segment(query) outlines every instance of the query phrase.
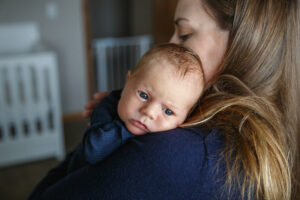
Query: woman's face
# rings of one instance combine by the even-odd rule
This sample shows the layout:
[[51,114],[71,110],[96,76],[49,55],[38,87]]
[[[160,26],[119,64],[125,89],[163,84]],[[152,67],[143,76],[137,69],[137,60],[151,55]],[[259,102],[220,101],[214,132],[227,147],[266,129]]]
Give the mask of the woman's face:
[[170,42],[180,44],[190,48],[196,52],[200,56],[203,66],[204,73],[206,81],[210,81],[216,73],[226,51],[228,42],[229,34],[229,30],[222,30],[218,25],[217,21],[207,13],[202,4],[202,0],[179,0],[177,6],[174,19],[175,23],[175,31],[170,41]]

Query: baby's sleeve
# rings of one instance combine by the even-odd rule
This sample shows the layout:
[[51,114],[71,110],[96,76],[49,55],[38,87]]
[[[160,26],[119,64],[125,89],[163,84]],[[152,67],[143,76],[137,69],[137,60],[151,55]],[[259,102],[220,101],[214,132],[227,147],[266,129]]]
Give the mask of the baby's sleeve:
[[94,164],[101,161],[115,150],[122,144],[123,144],[130,138],[135,136],[129,132],[121,120],[118,116],[117,110],[118,102],[122,93],[119,89],[118,91],[114,91],[107,97],[103,99],[100,103],[94,110],[91,117],[91,125],[85,132],[82,144],[83,145],[82,152],[84,156],[86,161],[90,164]]
[[135,136],[127,130],[124,124],[118,119],[116,119],[109,123],[103,125],[99,123],[93,124],[86,132],[83,141],[83,149],[86,161],[91,164],[94,164],[99,162],[109,155],[129,139]]

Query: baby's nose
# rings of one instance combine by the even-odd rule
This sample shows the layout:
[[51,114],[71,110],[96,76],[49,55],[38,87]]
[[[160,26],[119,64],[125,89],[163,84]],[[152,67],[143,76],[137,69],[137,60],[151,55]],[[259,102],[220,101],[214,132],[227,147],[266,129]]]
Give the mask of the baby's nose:
[[157,118],[158,114],[158,112],[156,106],[152,104],[148,105],[142,108],[142,113],[146,115],[149,119],[154,120]]

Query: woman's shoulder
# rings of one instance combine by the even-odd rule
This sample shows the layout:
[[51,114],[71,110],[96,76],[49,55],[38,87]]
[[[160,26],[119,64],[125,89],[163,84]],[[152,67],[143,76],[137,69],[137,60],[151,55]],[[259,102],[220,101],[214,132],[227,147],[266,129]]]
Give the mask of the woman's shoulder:
[[[128,162],[124,162],[126,169],[131,168],[135,168],[142,173],[140,177],[144,179],[148,178],[152,185],[156,185],[169,191],[164,191],[169,193],[176,193],[178,198],[181,194],[183,199],[214,199],[215,196],[219,197],[224,184],[224,179],[226,172],[224,161],[222,158],[222,153],[224,145],[222,134],[218,129],[205,130],[198,128],[177,128],[172,130],[163,132],[153,133],[130,139],[120,150],[120,152],[128,151],[122,155],[126,155]],[[136,172],[131,176],[137,176]]]
[[[172,130],[161,132],[153,133],[130,139],[127,144],[124,145],[124,149],[135,154],[137,154],[150,162],[159,162],[167,165],[167,169],[169,169],[172,163],[172,167],[189,165],[189,172],[194,170],[198,173],[202,172],[207,173],[207,169],[211,170],[216,168],[216,165],[222,165],[223,161],[222,153],[224,149],[224,139],[220,130],[216,129],[188,128],[177,128]],[[164,169],[164,165],[160,165],[160,169]]]
[[195,127],[191,128],[178,128],[167,131],[154,133],[150,133],[146,135],[134,138],[129,141],[133,146],[134,144],[142,151],[147,151],[152,152],[161,151],[167,153],[174,153],[174,151],[181,151],[181,153],[188,153],[200,151],[199,153],[203,155],[219,153],[223,150],[224,142],[223,136],[221,131],[217,129],[205,129]]
[[67,176],[61,179],[52,186],[48,187],[47,191],[42,194],[45,199],[73,199],[102,199],[106,200],[119,199],[143,199],[147,200],[156,199],[228,199],[228,196],[222,193],[226,171],[223,162],[220,162],[220,153],[223,147],[222,136],[221,132],[217,130],[203,130],[196,128],[178,128],[173,130],[145,135],[130,139],[123,145],[100,163],[92,166],[86,166]]

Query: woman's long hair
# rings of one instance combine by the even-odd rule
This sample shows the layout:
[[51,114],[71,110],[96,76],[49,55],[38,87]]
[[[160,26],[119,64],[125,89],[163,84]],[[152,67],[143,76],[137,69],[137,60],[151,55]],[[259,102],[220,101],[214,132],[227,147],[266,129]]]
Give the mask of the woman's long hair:
[[228,173],[226,185],[230,188],[239,186],[243,197],[258,199],[281,200],[290,199],[294,191],[292,181],[295,176],[295,163],[297,144],[297,136],[299,125],[298,115],[299,111],[299,66],[299,13],[297,0],[205,0],[206,11],[218,20],[221,28],[230,30],[229,45],[218,74],[212,83],[210,88],[202,98],[199,107],[185,125],[209,125],[222,129],[226,144],[224,154],[227,163]]

